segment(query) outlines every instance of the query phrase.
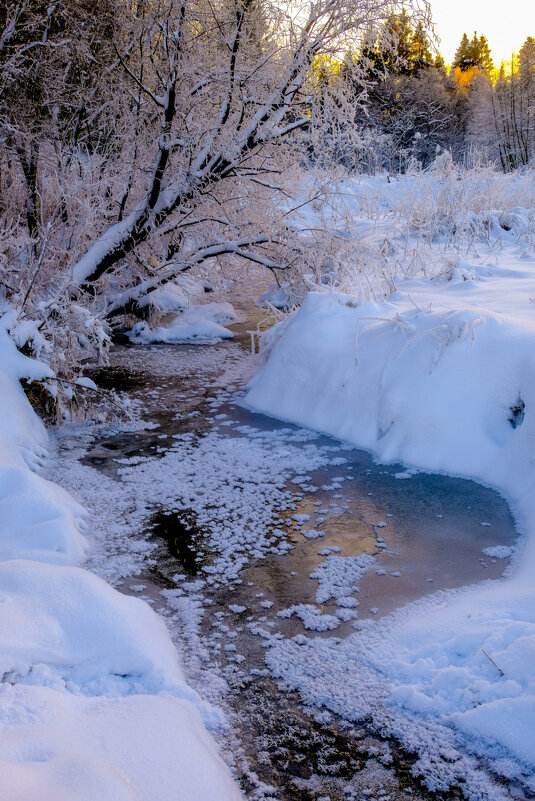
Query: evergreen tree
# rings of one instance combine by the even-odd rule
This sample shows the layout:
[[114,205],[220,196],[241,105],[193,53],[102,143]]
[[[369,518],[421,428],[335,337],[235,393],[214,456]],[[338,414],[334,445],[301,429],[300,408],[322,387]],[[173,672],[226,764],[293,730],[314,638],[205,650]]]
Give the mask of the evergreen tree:
[[446,64],[444,59],[440,52],[438,52],[432,65],[444,75],[446,74]]
[[521,80],[524,86],[528,87],[529,86],[535,88],[535,37],[528,36],[519,52],[518,59],[518,68]]
[[412,72],[418,72],[419,70],[427,68],[433,65],[433,59],[430,48],[430,41],[421,19],[414,30],[410,47],[410,64]]
[[462,70],[467,68],[472,65],[467,63],[470,57],[470,42],[466,33],[463,33],[460,43],[456,51],[452,65],[454,68],[458,67]]
[[483,72],[489,73],[493,68],[493,63],[487,39],[484,35],[478,36],[476,31],[473,37],[470,41],[464,32],[461,41],[455,55],[452,65],[455,68],[459,68],[462,72],[477,69]]
[[[478,59],[478,67],[483,71],[487,73],[491,72],[494,66],[488,42],[485,36],[481,35],[479,38],[477,53]],[[474,34],[474,39],[476,38],[476,34]]]
[[365,46],[361,51],[361,61],[366,64],[369,79],[384,78],[388,75],[404,75],[417,74],[420,70],[433,66],[430,41],[424,26],[420,20],[414,29],[411,24],[411,19],[404,8],[400,14],[391,14],[380,33],[373,44]]

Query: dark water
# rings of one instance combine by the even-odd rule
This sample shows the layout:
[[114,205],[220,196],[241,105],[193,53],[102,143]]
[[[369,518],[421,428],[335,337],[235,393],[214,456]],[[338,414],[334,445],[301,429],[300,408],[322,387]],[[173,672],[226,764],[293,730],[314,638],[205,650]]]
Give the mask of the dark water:
[[[310,493],[296,485],[288,485],[301,496],[296,512],[311,515],[305,527],[320,530],[325,536],[312,540],[306,539],[298,529],[289,529],[293,547],[287,554],[268,557],[243,571],[243,584],[233,590],[234,602],[247,604],[253,586],[274,601],[274,610],[298,603],[314,603],[318,582],[308,577],[325,558],[319,551],[334,547],[341,557],[367,553],[375,556],[376,564],[360,581],[358,616],[364,618],[383,615],[436,590],[463,587],[483,580],[500,578],[510,560],[485,557],[482,549],[497,545],[514,546],[517,535],[508,505],[496,492],[473,481],[420,472],[401,479],[408,472],[401,465],[378,465],[369,454],[327,437],[318,436],[314,443],[333,448],[332,456],[348,460],[340,465],[330,465],[310,473],[310,484],[319,489]],[[230,420],[262,431],[297,430],[294,426],[232,404],[221,408]],[[300,624],[293,619],[281,626],[288,634],[300,631]],[[344,478],[334,490],[323,490],[337,479]],[[352,628],[346,626],[336,631],[337,635]],[[241,435],[229,427],[229,436]],[[385,545],[378,548],[378,539]],[[327,603],[323,611],[330,611]]]

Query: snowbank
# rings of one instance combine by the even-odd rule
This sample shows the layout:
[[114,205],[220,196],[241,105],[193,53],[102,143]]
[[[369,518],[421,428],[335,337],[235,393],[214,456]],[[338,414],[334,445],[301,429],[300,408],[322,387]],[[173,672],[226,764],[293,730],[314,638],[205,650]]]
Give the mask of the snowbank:
[[122,698],[84,697],[46,687],[19,685],[4,685],[0,690],[0,798],[4,801],[54,801],[72,799],[79,801],[156,801],[171,799],[178,801],[213,801],[219,799],[237,801],[241,798],[197,710],[187,701],[172,697],[137,694]]
[[[520,247],[504,250],[495,266],[478,266],[443,283],[425,279],[399,282],[397,291],[382,303],[361,303],[354,297],[337,293],[311,293],[300,310],[269,333],[269,358],[251,382],[245,403],[253,409],[317,429],[371,451],[382,462],[398,462],[424,469],[475,478],[499,489],[511,500],[522,531],[528,532],[513,579],[417,604],[376,625],[380,628],[353,635],[343,645],[350,661],[342,666],[341,655],[320,654],[326,666],[299,679],[296,664],[306,660],[297,643],[276,644],[268,658],[273,669],[313,700],[341,711],[334,687],[338,677],[345,687],[347,663],[361,677],[371,666],[383,676],[393,708],[453,728],[473,750],[484,752],[504,776],[533,775],[535,756],[535,594],[533,587],[535,562],[535,264]],[[358,717],[371,711],[356,700],[358,692],[345,699],[345,714]],[[426,770],[440,774],[439,760]],[[320,642],[309,650],[325,648]]]
[[0,801],[41,801],[76,798],[82,801],[158,801],[170,797],[183,801],[237,801],[241,796],[205,727],[221,725],[221,713],[208,705],[185,683],[176,652],[163,621],[143,601],[120,594],[97,577],[74,565],[83,559],[87,543],[80,531],[86,513],[65,491],[34,473],[46,455],[47,434],[20,387],[19,378],[38,379],[51,375],[49,367],[20,355],[7,332],[14,318],[9,313],[0,319],[0,676]]
[[5,328],[12,322],[11,315],[5,315],[0,321],[0,560],[23,558],[59,564],[73,564],[82,560],[85,550],[85,540],[79,529],[83,525],[84,511],[66,492],[37,475],[33,470],[38,468],[46,454],[47,437],[45,427],[29,405],[18,379],[38,380],[51,375],[50,368],[19,353]]
[[83,524],[83,511],[65,491],[30,471],[27,467],[18,467],[0,462],[0,560],[23,558],[58,564],[73,564],[81,561],[86,550],[85,538],[79,533],[79,526]]
[[[535,307],[528,299],[535,294],[533,268],[530,263],[519,276],[508,278],[489,275],[478,282],[458,280],[439,287],[431,282],[405,282],[403,289],[381,304],[368,303],[357,306],[354,298],[337,294],[310,293],[300,311],[271,336],[281,337],[273,346],[267,363],[252,382],[246,402],[254,408],[323,431],[373,451],[383,462],[399,461],[422,468],[478,478],[519,498],[529,496],[535,484],[531,443],[535,433],[535,385],[534,381]],[[517,314],[510,308],[518,303]]]
[[80,568],[45,565],[25,560],[14,560],[0,565],[0,670],[2,674],[25,676],[36,671],[37,667],[46,665],[47,681],[71,682],[83,689],[96,683],[105,690],[107,683],[114,689],[121,685],[126,693],[134,686],[152,690],[173,687],[182,681],[176,654],[163,623],[146,604],[138,599],[122,595],[95,576]]
[[160,327],[153,329],[145,322],[137,322],[129,334],[131,341],[144,344],[157,343],[172,343],[177,344],[201,342],[216,342],[233,337],[233,332],[222,326],[221,322],[231,322],[236,321],[237,317],[231,303],[210,303],[198,306],[191,306],[177,317],[166,327]]

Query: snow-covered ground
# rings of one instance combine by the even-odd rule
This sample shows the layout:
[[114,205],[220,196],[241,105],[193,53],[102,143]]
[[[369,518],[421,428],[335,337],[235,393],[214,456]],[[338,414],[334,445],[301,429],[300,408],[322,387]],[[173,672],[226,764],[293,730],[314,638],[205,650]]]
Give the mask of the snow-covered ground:
[[532,173],[511,177],[474,174],[463,183],[454,173],[390,179],[381,178],[344,183],[346,255],[364,253],[367,259],[342,260],[331,269],[331,286],[309,294],[301,309],[267,334],[267,361],[252,381],[246,401],[250,408],[322,431],[371,451],[382,462],[402,462],[414,468],[474,478],[499,490],[509,499],[523,537],[509,579],[422,600],[376,623],[370,623],[335,647],[326,638],[282,640],[272,645],[267,658],[273,672],[295,688],[309,701],[356,720],[376,713],[383,725],[421,756],[413,771],[422,773],[431,787],[446,789],[452,783],[461,782],[470,798],[501,798],[501,789],[488,786],[466,753],[485,758],[497,774],[535,790],[535,592],[532,585],[535,568],[535,232]]
[[76,566],[84,556],[88,542],[80,531],[85,523],[85,511],[63,490],[35,473],[46,455],[47,435],[43,425],[31,408],[17,379],[36,379],[50,374],[49,368],[20,354],[6,331],[10,314],[0,320],[0,669],[0,800],[40,801],[77,798],[86,801],[159,801],[168,797],[188,801],[242,798],[206,727],[221,725],[221,713],[207,704],[186,684],[177,652],[161,619],[141,600],[120,594],[98,577]]

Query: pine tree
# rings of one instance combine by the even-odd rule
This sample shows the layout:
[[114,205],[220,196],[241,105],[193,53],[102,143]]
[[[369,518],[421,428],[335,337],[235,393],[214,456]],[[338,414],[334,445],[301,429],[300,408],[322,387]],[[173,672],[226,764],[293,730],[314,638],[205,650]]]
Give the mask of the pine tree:
[[444,75],[446,74],[446,64],[444,59],[440,52],[438,52],[432,65]]
[[420,19],[414,29],[411,24],[411,19],[404,8],[400,14],[391,14],[374,43],[366,45],[361,51],[361,58],[368,66],[368,75],[371,80],[377,79],[377,76],[384,78],[388,75],[404,75],[417,74],[419,71],[433,66],[430,41],[423,23]]
[[491,72],[493,68],[493,62],[490,49],[488,43],[488,41],[484,35],[481,35],[478,40],[475,32],[473,41],[475,47],[477,41],[477,50],[476,50],[478,62],[476,66],[483,71],[487,73]]
[[433,59],[430,48],[430,42],[427,33],[421,20],[420,19],[413,33],[410,45],[410,64],[412,72],[418,72],[419,70],[427,68],[433,65]]
[[470,42],[466,33],[463,33],[462,39],[456,52],[452,64],[453,68],[459,67],[462,71],[472,65],[468,63],[470,58]]
[[473,69],[477,69],[488,74],[493,68],[493,64],[487,39],[484,35],[478,36],[476,31],[473,37],[470,41],[464,32],[460,44],[455,54],[452,66],[459,69],[464,72]]
[[529,86],[535,89],[535,37],[528,36],[518,54],[518,67],[521,80],[524,86]]

